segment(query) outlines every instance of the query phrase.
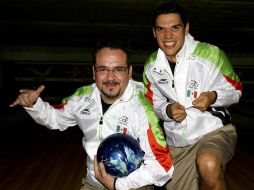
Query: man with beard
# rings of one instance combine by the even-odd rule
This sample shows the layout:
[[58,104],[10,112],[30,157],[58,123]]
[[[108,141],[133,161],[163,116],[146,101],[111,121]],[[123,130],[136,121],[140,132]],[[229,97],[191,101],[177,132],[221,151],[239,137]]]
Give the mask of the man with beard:
[[[143,94],[143,84],[132,80],[132,67],[129,63],[129,49],[125,47],[123,43],[119,43],[115,41],[105,41],[97,45],[94,55],[95,59],[95,63],[93,67],[93,78],[96,82],[90,85],[81,87],[71,96],[65,99],[62,105],[55,107],[46,102],[43,102],[39,95],[46,88],[42,85],[36,90],[22,89],[17,99],[9,106],[13,107],[17,105],[23,106],[33,119],[38,123],[52,129],[64,130],[70,127],[78,125],[83,132],[84,136],[82,140],[84,148],[87,154],[87,175],[83,182],[82,190],[107,189],[113,190],[114,189],[124,190],[131,189],[153,189],[153,185],[160,186],[164,185],[171,177],[173,172],[173,168],[169,151],[163,132],[158,123],[158,119],[153,111],[153,109]],[[114,133],[123,133],[128,134],[139,140],[141,148],[145,153],[143,162],[139,168],[125,177],[120,178],[116,178],[106,173],[103,163],[98,164],[95,156],[99,145],[102,140]]]
[[164,122],[164,127],[175,170],[171,181],[166,185],[166,189],[171,190],[185,190],[210,189],[223,190],[227,189],[224,177],[224,172],[226,165],[234,155],[237,136],[235,128],[232,124],[229,113],[225,107],[227,107],[238,102],[241,96],[242,89],[242,85],[239,78],[235,73],[225,53],[217,47],[210,44],[198,42],[189,33],[189,23],[185,12],[182,7],[174,3],[167,2],[162,4],[155,9],[153,15],[153,33],[159,47],[158,51],[154,52],[147,60],[144,73],[144,82],[147,90],[145,94],[153,105],[157,114]]

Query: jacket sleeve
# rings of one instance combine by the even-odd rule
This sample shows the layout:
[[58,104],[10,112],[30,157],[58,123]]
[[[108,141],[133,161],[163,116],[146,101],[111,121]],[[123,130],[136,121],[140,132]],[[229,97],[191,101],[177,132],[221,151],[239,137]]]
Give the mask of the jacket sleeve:
[[206,85],[210,87],[206,90],[209,91],[216,91],[217,93],[217,98],[216,102],[212,105],[210,106],[214,107],[229,106],[233,104],[238,103],[240,98],[242,94],[242,84],[239,78],[234,71],[234,70],[227,57],[223,51],[222,50],[218,50],[217,58],[213,60],[208,69],[210,71],[210,75],[205,76],[205,77],[209,77],[204,81],[209,81],[208,85]]
[[167,122],[173,121],[173,120],[169,118],[166,112],[167,105],[173,103],[172,100],[167,99],[158,89],[156,86],[156,83],[155,83],[150,75],[150,70],[149,70],[147,65],[145,65],[143,76],[143,81],[145,89],[144,91],[145,95],[145,96],[153,106],[156,113],[158,117],[164,121],[169,121]]
[[43,102],[41,98],[38,98],[37,102],[31,108],[29,107],[24,107],[24,108],[30,116],[34,119],[37,124],[43,125],[50,129],[55,129],[64,130],[70,126],[74,126],[77,124],[70,110],[72,110],[70,108],[71,106],[69,102],[57,108],[56,108],[52,106],[48,103],[47,102]]
[[138,169],[131,173],[126,177],[118,178],[116,182],[116,190],[125,190],[135,188],[139,188],[143,186],[149,185],[153,185],[161,186],[171,179],[174,170],[168,146],[164,137],[163,131],[159,125],[159,121],[154,112],[152,107],[149,103],[147,99],[143,96],[142,101],[143,108],[139,109],[135,106],[136,108],[135,113],[134,126],[136,127],[137,137],[139,140],[141,148],[145,152],[144,156],[144,160],[142,164]]

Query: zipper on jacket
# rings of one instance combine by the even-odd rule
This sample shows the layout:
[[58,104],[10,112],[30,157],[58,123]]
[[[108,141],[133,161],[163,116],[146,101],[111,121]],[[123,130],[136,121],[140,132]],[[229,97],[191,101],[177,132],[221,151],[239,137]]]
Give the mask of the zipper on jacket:
[[111,105],[108,109],[101,117],[99,123],[99,137],[100,143],[103,139],[103,134],[102,136],[103,126],[103,115],[104,117],[106,113],[110,111],[108,110],[111,110],[113,106],[114,106],[121,100],[117,101]]
[[100,143],[103,139],[102,134],[103,120],[103,116],[101,116],[99,123],[99,137]]

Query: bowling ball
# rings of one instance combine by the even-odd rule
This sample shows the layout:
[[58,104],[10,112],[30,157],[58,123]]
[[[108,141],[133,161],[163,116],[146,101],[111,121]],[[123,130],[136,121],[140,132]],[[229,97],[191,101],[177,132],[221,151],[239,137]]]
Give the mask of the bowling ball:
[[102,162],[104,164],[106,172],[115,177],[123,177],[128,175],[135,170],[140,167],[141,164],[143,159],[143,154],[144,156],[142,149],[141,149],[138,141],[131,136],[126,134],[117,133],[109,136],[102,141],[98,148],[97,153],[97,158],[98,162]]

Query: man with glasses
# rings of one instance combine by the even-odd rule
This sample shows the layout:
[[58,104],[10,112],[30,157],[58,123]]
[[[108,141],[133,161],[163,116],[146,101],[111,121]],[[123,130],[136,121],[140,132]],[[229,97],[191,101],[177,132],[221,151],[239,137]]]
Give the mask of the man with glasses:
[[[93,68],[93,77],[95,84],[81,87],[71,96],[65,99],[61,106],[54,107],[43,101],[39,96],[45,87],[41,86],[36,90],[22,89],[17,99],[9,106],[13,107],[17,105],[22,105],[25,109],[37,123],[44,125],[51,129],[65,130],[69,127],[78,125],[85,135],[82,140],[84,148],[87,154],[87,174],[86,178],[83,182],[82,190],[109,189],[117,189],[121,190],[134,189],[154,189],[153,185],[160,186],[164,185],[171,177],[173,172],[173,168],[169,151],[163,132],[158,123],[158,119],[153,111],[152,107],[143,95],[143,84],[132,80],[132,68],[129,64],[129,50],[121,43],[110,41],[106,41],[102,43],[99,43],[94,53],[95,61]],[[98,164],[95,156],[100,142],[108,136],[115,133],[123,133],[128,134],[139,140],[141,148],[144,152],[144,160],[141,166],[136,170],[125,177],[120,178],[116,178],[106,173],[103,163]]]

